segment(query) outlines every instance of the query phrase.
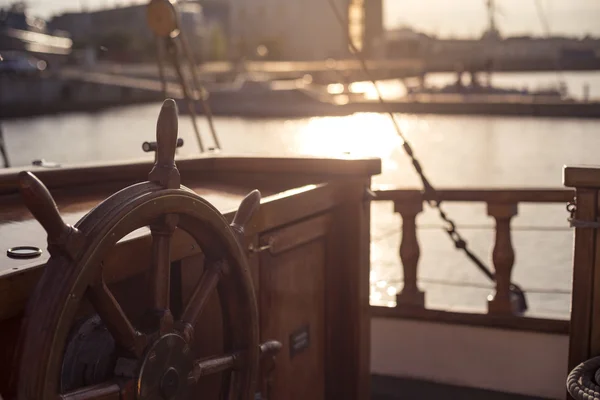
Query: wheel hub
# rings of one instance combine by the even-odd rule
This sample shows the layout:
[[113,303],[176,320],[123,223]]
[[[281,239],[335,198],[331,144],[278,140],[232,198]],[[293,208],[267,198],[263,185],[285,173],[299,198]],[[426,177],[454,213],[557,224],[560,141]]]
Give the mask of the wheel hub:
[[158,339],[148,350],[142,365],[138,381],[138,398],[142,400],[172,400],[184,398],[187,392],[188,384],[187,378],[193,367],[193,361],[190,348],[182,336],[175,334],[167,334]]
[[169,399],[173,398],[177,393],[179,388],[180,382],[180,378],[179,373],[174,367],[170,367],[164,374],[161,380],[160,387],[160,391],[164,398]]

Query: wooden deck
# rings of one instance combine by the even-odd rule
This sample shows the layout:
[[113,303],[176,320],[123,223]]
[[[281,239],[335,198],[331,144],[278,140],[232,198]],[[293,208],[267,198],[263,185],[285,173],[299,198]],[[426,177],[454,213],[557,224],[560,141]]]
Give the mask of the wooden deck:
[[371,400],[403,400],[407,399],[424,400],[434,399],[439,400],[541,400],[546,398],[540,397],[534,397],[480,389],[471,388],[437,383],[422,380],[403,378],[392,378],[378,375],[374,375],[371,382],[372,386],[372,393]]

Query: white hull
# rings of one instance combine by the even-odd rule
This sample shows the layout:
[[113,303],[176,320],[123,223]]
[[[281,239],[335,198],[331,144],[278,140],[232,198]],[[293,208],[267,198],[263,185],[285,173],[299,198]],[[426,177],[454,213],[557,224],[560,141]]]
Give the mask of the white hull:
[[485,389],[493,391],[553,399],[565,399],[569,335],[531,332],[400,319],[372,317],[371,322],[371,374],[415,379],[464,387]]

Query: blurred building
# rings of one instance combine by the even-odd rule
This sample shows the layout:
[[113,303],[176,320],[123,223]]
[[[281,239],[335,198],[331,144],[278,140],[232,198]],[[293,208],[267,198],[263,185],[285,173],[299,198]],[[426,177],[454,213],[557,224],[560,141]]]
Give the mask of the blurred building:
[[538,37],[525,36],[515,37],[504,37],[499,30],[495,21],[497,11],[494,0],[487,0],[488,24],[480,38],[464,39],[440,39],[418,32],[406,27],[387,31],[385,35],[386,54],[390,58],[417,59],[424,62],[428,70],[450,70],[454,69],[489,70],[498,69],[521,70],[560,69],[595,69],[600,68],[600,40],[587,37],[582,39],[556,36]]
[[[71,12],[56,16],[48,23],[52,28],[69,32],[76,48],[93,48],[100,52],[100,57],[123,61],[143,61],[155,59],[155,39],[147,24],[146,13],[146,4],[130,6],[86,12]],[[205,43],[204,36],[206,30],[204,25],[201,4],[193,2],[177,4],[180,17],[181,28],[187,36],[192,50],[197,59],[203,56],[201,45]]]
[[383,11],[383,0],[360,0],[366,3],[362,6],[364,10],[364,24],[365,28],[363,41],[364,41],[363,51],[367,57],[382,57],[385,43],[384,40]]
[[497,35],[490,35],[487,30],[480,39],[439,39],[413,30],[407,27],[387,31],[385,35],[387,58],[414,59],[424,60],[430,70],[446,70],[458,68],[495,68],[520,69],[586,68],[600,65],[600,39],[584,38],[551,37],[543,38],[526,36],[501,38]]
[[45,21],[41,19],[32,17],[28,13],[24,3],[15,3],[10,6],[0,10],[0,53],[3,51],[14,51],[30,53],[46,61],[51,65],[59,65],[66,61],[67,57],[71,52],[72,42],[67,33],[59,31],[54,31],[48,28]]
[[230,6],[228,1],[224,0],[197,0],[202,7],[202,12],[204,28],[203,37],[203,57],[207,60],[226,60],[228,57],[231,32],[230,31]]
[[323,60],[327,58],[347,58],[349,53],[348,35],[359,50],[369,55],[381,40],[383,31],[382,10],[382,0],[332,0],[336,5],[344,22],[340,24],[328,0],[305,0],[301,1],[279,0],[229,0],[230,12],[230,38],[232,50],[236,56],[257,57],[257,49],[262,48],[264,58],[287,60]]
[[211,24],[220,25],[221,28],[224,34],[228,37],[230,36],[230,5],[229,0],[196,0],[201,4],[203,16],[205,21]]

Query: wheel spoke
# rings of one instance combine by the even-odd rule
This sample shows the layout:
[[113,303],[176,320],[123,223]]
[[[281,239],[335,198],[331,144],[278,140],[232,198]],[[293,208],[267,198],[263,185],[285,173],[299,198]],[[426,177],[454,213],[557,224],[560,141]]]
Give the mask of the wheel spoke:
[[[247,353],[246,351],[242,351],[221,356],[215,356],[194,361],[194,369],[190,375],[190,378],[197,382],[201,377],[213,374],[230,370],[235,370],[243,367]],[[280,342],[271,340],[259,345],[260,357],[261,360],[269,359],[276,356],[275,355],[280,351],[282,346]]]
[[88,293],[88,297],[94,308],[117,343],[126,350],[130,351],[140,357],[143,350],[144,336],[137,332],[112,294],[102,278],[97,283],[89,287]]
[[171,266],[170,253],[171,238],[178,221],[178,215],[166,215],[159,221],[150,227],[152,236],[151,277],[153,297],[153,309],[160,314],[160,328],[161,334],[169,333],[172,329],[172,323],[173,319],[169,308],[170,290],[170,270]]
[[121,397],[121,389],[118,384],[110,383],[105,383],[76,390],[59,396],[59,400],[115,400],[128,399],[132,397]]
[[165,310],[169,309],[170,274],[170,250],[171,236],[174,231],[164,224],[151,226],[152,240],[152,273],[153,301],[153,305],[156,310]]
[[242,358],[240,353],[229,354],[231,355],[215,356],[195,361],[193,370],[190,375],[190,378],[197,382],[201,377],[214,374],[241,367],[242,363]]
[[185,327],[184,335],[189,342],[193,336],[193,329],[203,309],[218,283],[223,270],[226,265],[225,261],[222,260],[214,262],[208,262],[197,286],[182,315],[182,321]]

